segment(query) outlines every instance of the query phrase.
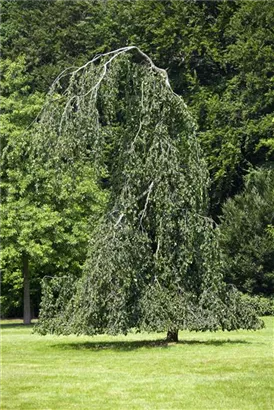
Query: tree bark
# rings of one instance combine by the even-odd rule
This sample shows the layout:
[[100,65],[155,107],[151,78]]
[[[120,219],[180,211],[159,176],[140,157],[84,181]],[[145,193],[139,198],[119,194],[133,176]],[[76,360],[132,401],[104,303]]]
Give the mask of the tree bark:
[[27,325],[31,323],[31,317],[30,296],[30,286],[29,269],[29,265],[28,256],[24,253],[22,257],[23,269],[23,274],[24,294],[24,317],[23,315],[24,324]]
[[167,339],[166,337],[167,342],[173,342],[177,343],[178,341],[178,329],[174,330],[168,330],[167,335]]

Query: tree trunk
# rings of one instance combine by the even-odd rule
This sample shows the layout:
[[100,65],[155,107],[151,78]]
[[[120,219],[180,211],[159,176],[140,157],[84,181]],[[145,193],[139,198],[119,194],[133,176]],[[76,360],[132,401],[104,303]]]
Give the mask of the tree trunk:
[[177,343],[178,341],[178,329],[174,330],[168,330],[167,335],[167,339],[166,337],[167,342],[173,342]]
[[24,324],[27,325],[31,323],[31,318],[30,297],[30,288],[29,269],[29,265],[28,256],[24,253],[22,257],[23,269],[23,273],[24,293],[24,314],[23,321],[24,319]]

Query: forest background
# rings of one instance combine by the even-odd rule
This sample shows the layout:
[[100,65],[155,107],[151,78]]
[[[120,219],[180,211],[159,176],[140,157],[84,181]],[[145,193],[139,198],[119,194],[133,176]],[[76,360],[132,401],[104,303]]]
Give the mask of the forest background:
[[1,316],[6,317],[21,317],[23,312],[24,282],[30,285],[32,314],[37,317],[41,295],[41,278],[69,273],[74,278],[81,276],[90,237],[102,212],[108,189],[107,178],[102,188],[96,184],[92,166],[79,161],[73,164],[73,175],[70,171],[63,179],[62,187],[57,193],[52,182],[52,172],[41,167],[38,176],[28,159],[28,148],[32,142],[28,128],[41,109],[48,89],[58,74],[67,67],[82,65],[96,55],[128,45],[135,45],[150,56],[156,65],[167,70],[173,89],[183,97],[198,125],[198,136],[206,158],[212,181],[210,192],[210,214],[221,229],[221,244],[225,265],[226,281],[234,284],[243,292],[249,295],[273,296],[274,274],[274,173],[273,169],[274,143],[273,132],[274,84],[274,9],[271,1],[150,1],[138,0],[108,1],[21,0],[13,1],[1,0],[1,110],[1,271]]

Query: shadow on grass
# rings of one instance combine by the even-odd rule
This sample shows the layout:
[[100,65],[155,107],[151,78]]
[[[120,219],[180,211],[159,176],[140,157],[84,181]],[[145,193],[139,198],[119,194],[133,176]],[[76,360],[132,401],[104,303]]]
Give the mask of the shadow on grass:
[[5,324],[0,324],[0,328],[3,329],[21,328],[23,329],[24,327],[24,329],[33,328],[34,324],[35,323],[27,325],[26,325],[22,323],[9,323]]
[[134,341],[121,341],[99,342],[86,342],[64,343],[56,344],[51,347],[67,350],[85,350],[98,351],[105,350],[126,351],[130,351],[142,348],[167,348],[176,345],[198,345],[221,346],[227,344],[249,344],[251,343],[243,340],[232,340],[229,339],[225,340],[209,340],[205,341],[197,340],[182,340],[176,343],[169,343],[164,340],[156,340]]

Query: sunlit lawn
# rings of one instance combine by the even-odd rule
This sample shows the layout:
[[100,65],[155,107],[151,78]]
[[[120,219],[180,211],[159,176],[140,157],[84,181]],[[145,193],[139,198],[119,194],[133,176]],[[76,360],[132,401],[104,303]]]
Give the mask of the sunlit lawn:
[[26,409],[41,410],[98,409],[123,410],[144,409],[231,410],[252,409],[261,410],[274,408],[273,393],[273,318],[265,318],[266,328],[256,332],[250,331],[207,333],[180,332],[180,343],[167,345],[157,342],[165,335],[153,334],[131,334],[127,336],[112,337],[108,336],[86,337],[75,337],[40,336],[32,333],[32,329],[11,321],[2,321],[2,410]]

